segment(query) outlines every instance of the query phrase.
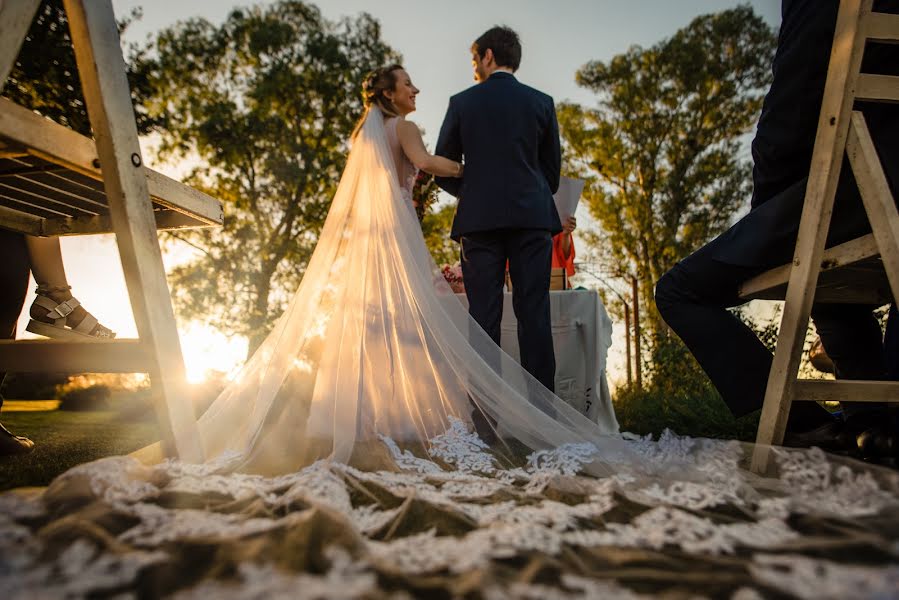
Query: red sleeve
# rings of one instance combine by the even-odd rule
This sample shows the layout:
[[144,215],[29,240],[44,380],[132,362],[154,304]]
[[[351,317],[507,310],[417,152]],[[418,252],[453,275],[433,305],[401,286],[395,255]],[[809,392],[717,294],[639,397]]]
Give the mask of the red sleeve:
[[562,242],[562,237],[565,233],[561,233],[553,236],[552,268],[565,268],[567,276],[571,276],[575,274],[574,264],[575,254],[576,256],[574,240],[572,236],[569,256],[565,257],[563,253]]

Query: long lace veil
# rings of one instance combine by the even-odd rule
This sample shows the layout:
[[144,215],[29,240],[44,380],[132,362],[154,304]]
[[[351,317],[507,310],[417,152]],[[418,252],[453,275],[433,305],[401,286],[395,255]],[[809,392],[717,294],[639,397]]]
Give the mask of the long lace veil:
[[471,421],[471,410],[481,410],[497,420],[499,435],[536,450],[574,443],[593,443],[598,453],[594,470],[633,459],[626,443],[555,396],[503,351],[476,324],[448,286],[426,248],[413,208],[401,193],[381,111],[373,107],[356,137],[316,248],[295,296],[267,339],[198,422],[206,456],[215,461],[226,458],[247,468],[264,472],[288,472],[325,456],[341,462],[363,461],[375,468],[390,466],[378,460],[384,442],[427,454],[431,439]]

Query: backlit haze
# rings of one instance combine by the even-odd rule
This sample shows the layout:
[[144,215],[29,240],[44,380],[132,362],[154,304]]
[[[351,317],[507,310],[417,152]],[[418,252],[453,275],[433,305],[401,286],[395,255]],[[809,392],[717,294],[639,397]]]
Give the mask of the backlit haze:
[[[741,3],[722,0],[632,0],[628,2],[605,0],[477,0],[434,1],[430,0],[323,0],[316,3],[326,17],[333,20],[367,11],[382,23],[382,38],[403,56],[406,69],[421,92],[417,99],[418,111],[409,117],[424,128],[426,144],[433,149],[449,96],[473,84],[469,48],[474,39],[493,24],[505,24],[519,32],[523,47],[522,64],[517,77],[557,99],[592,105],[593,95],[574,84],[575,71],[589,60],[607,60],[634,45],[648,46],[674,33],[698,15],[726,10]],[[123,337],[137,336],[113,236],[81,236],[62,238],[64,260],[73,292],[88,310]],[[229,0],[112,0],[118,16],[140,5],[144,16],[126,31],[126,42],[144,43],[155,32],[187,18],[202,17],[219,24],[232,8],[252,3],[234,3]],[[246,340],[230,339],[200,322],[178,323],[190,381],[201,382],[209,369],[228,371],[241,363],[246,354]],[[609,358],[609,376],[612,387],[624,380],[623,324],[616,323],[614,341]],[[153,154],[153,137],[141,140],[147,165],[178,179],[190,165],[160,163]],[[780,5],[776,0],[752,0],[749,4],[772,26],[778,26]],[[187,249],[169,251],[164,258],[168,268],[190,256]],[[579,227],[591,225],[585,207],[578,210]],[[584,275],[574,281],[590,288],[600,284]],[[27,309],[19,322],[21,335],[27,322]],[[33,301],[33,294],[28,297],[26,307]]]

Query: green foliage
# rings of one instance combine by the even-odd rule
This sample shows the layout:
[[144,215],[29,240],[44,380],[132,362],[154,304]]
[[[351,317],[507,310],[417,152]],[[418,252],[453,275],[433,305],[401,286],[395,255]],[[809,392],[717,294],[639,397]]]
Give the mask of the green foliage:
[[347,142],[362,109],[359,91],[363,76],[377,66],[398,61],[398,55],[382,41],[379,23],[366,13],[334,23],[323,18],[316,6],[295,0],[234,10],[219,27],[197,17],[160,32],[154,43],[155,58],[143,65],[153,92],[147,104],[150,114],[161,120],[162,157],[189,159],[198,157],[202,163],[189,178],[191,183],[225,202],[224,228],[176,234],[199,250],[193,260],[172,270],[175,306],[184,318],[203,320],[223,332],[249,337],[251,353],[261,342],[295,290],[316,243],[346,160]]
[[413,201],[416,205],[416,213],[419,219],[426,245],[437,265],[448,264],[452,265],[458,262],[459,252],[459,245],[448,237],[455,213],[455,205],[451,203],[439,205],[439,188],[434,180],[434,176],[423,171],[419,171],[413,189]]
[[109,387],[101,384],[83,388],[77,388],[71,389],[60,395],[60,404],[59,409],[69,411],[100,411],[109,409],[109,401],[111,394]]
[[69,375],[64,373],[7,373],[5,379],[0,378],[0,391],[7,399],[26,400],[40,400],[53,399],[57,397],[57,386],[64,384],[69,380]]
[[649,434],[658,435],[666,428],[679,434],[703,437],[753,440],[758,425],[759,411],[738,419],[734,418],[724,402],[689,351],[679,339],[661,337],[653,345],[652,352],[654,360],[651,366],[650,380],[641,392],[633,385],[620,389],[613,400],[617,417],[623,430],[643,435]]
[[744,206],[750,194],[750,165],[740,157],[741,140],[754,126],[769,77],[775,41],[774,32],[747,6],[697,18],[673,36],[647,49],[636,46],[606,62],[592,61],[577,71],[578,84],[596,93],[598,102],[596,109],[567,103],[559,106],[559,118],[570,169],[589,181],[584,194],[587,207],[601,225],[603,260],[608,270],[620,276],[632,274],[638,277],[646,328],[651,337],[665,332],[653,302],[654,283],[675,263],[727,228],[738,210]]
[[[82,92],[66,15],[61,0],[44,0],[39,7],[34,21],[27,34],[14,67],[3,89],[3,95],[21,105],[87,136],[91,136],[91,129]],[[152,129],[156,123],[141,106],[140,101],[148,92],[148,82],[141,68],[144,58],[143,53],[134,46],[127,49],[127,74],[135,107],[135,113],[139,131],[144,133]],[[140,18],[140,9],[136,9],[118,23],[120,37],[132,22]]]
[[459,262],[460,252],[458,244],[449,238],[449,233],[455,213],[455,206],[452,202],[440,206],[436,206],[423,216],[422,229],[426,244],[435,262],[439,265],[447,264],[452,265]]

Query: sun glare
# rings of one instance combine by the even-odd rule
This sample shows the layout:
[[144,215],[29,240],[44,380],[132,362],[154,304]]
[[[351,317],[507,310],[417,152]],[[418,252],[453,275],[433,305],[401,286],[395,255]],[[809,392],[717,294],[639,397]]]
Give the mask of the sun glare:
[[230,374],[241,366],[246,357],[247,347],[247,341],[241,337],[229,338],[216,330],[200,323],[192,323],[181,331],[180,335],[188,382],[194,384],[203,382],[209,377],[210,373],[216,371]]

